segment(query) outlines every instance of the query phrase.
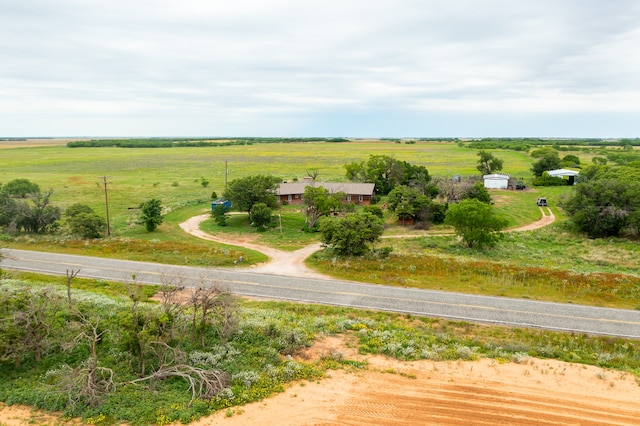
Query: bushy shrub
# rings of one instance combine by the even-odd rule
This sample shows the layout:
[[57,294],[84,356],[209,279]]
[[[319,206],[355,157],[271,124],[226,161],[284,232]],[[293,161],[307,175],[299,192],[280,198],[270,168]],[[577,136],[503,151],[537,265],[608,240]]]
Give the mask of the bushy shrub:
[[569,181],[560,177],[555,177],[549,176],[548,172],[544,172],[541,177],[535,178],[532,182],[532,186],[567,186]]

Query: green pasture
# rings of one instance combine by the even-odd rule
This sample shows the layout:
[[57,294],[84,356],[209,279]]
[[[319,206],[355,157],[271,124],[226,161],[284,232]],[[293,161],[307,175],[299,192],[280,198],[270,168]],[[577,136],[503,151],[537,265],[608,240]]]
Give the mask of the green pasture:
[[542,197],[546,198],[549,206],[557,220],[561,220],[566,217],[562,209],[558,208],[562,198],[570,193],[571,188],[567,186],[562,187],[546,187],[532,188],[530,187],[523,191],[497,190],[490,190],[493,202],[496,209],[497,213],[508,220],[508,228],[518,227],[532,222],[541,218],[542,214],[536,203],[537,198]]
[[[430,359],[436,361],[472,360],[485,357],[520,363],[530,357],[552,358],[640,375],[640,349],[634,340],[513,327],[488,326],[466,322],[310,304],[239,300],[240,318],[237,332],[224,341],[212,331],[207,348],[191,346],[188,333],[182,333],[180,347],[220,357],[223,369],[232,374],[233,400],[226,391],[208,401],[190,402],[188,384],[175,380],[160,381],[154,387],[121,385],[95,408],[66,405],[66,397],[54,398],[42,380],[62,365],[76,366],[87,357],[85,349],[62,351],[58,341],[43,362],[5,363],[0,366],[0,400],[10,404],[25,404],[82,418],[86,424],[151,424],[186,423],[215,411],[231,408],[275,394],[294,380],[318,380],[331,369],[364,370],[368,365],[333,352],[317,361],[302,361],[293,356],[327,334],[352,339],[360,354],[380,354],[405,360]],[[75,240],[61,234],[45,235],[0,236],[2,246],[166,263],[231,268],[240,255],[246,265],[267,261],[265,254],[200,239],[185,233],[178,225],[194,216],[209,214],[211,191],[223,194],[226,162],[229,168],[228,180],[255,174],[272,174],[291,181],[317,169],[322,180],[344,181],[344,163],[366,160],[370,154],[383,154],[426,167],[432,176],[476,175],[476,152],[451,143],[423,142],[411,144],[377,141],[360,141],[345,143],[296,143],[194,148],[68,148],[63,146],[0,148],[0,183],[22,177],[54,191],[52,203],[63,208],[73,203],[86,203],[105,216],[105,194],[102,176],[107,176],[112,237],[93,240]],[[491,150],[494,155],[504,160],[504,172],[525,180],[529,188],[523,191],[490,191],[496,210],[515,228],[535,221],[542,216],[534,200],[544,196],[557,219],[554,225],[528,232],[508,232],[494,249],[469,250],[443,225],[420,231],[398,225],[392,213],[386,211],[384,239],[375,246],[394,248],[388,257],[373,254],[360,258],[336,258],[327,251],[316,252],[306,263],[316,270],[343,279],[390,285],[640,310],[640,245],[636,239],[588,239],[572,231],[559,204],[571,187],[530,187],[532,158],[523,152]],[[249,224],[247,213],[232,213],[225,228],[208,219],[200,227],[209,233],[291,251],[320,240],[318,234],[302,232],[305,216],[298,206],[286,206],[274,212],[273,225],[261,233]],[[133,309],[128,298],[130,284],[75,278],[72,285],[73,299],[103,319],[100,325],[113,331]],[[112,332],[98,346],[101,365],[113,367],[124,380],[132,374],[118,332]],[[64,302],[67,278],[9,271],[2,288],[52,287]],[[138,204],[153,197],[161,199],[166,209],[165,222],[153,233],[136,223]],[[144,287],[143,309],[149,313],[160,307],[150,297],[159,287]],[[66,343],[74,337],[62,322],[50,337]],[[589,155],[577,150],[573,153],[586,164]],[[201,177],[211,182],[203,188]],[[59,320],[71,317],[62,311]]]
[[[318,169],[320,179],[330,181],[346,181],[344,165],[354,161],[367,160],[370,154],[388,155],[410,163],[425,166],[433,176],[476,175],[476,151],[460,147],[454,143],[419,142],[414,144],[401,144],[377,141],[360,141],[345,143],[300,143],[262,144],[222,147],[156,148],[68,148],[64,145],[47,147],[17,148],[0,149],[0,183],[19,178],[26,178],[40,185],[42,189],[54,189],[53,203],[65,207],[76,202],[86,203],[101,215],[105,214],[105,194],[103,177],[107,175],[107,182],[110,220],[116,234],[126,229],[135,215],[135,209],[141,202],[154,197],[162,199],[164,205],[172,209],[209,200],[213,190],[222,195],[225,182],[225,164],[229,165],[228,181],[254,174],[270,174],[288,180],[305,177],[308,171]],[[504,172],[529,179],[532,160],[526,153],[496,149],[493,154],[504,160]],[[199,181],[203,177],[211,183],[204,188]]]
[[[0,181],[5,182],[17,178],[27,178],[46,189],[54,189],[53,204],[64,207],[77,202],[89,204],[102,216],[105,212],[105,195],[102,176],[107,176],[109,208],[112,237],[93,241],[75,241],[63,236],[20,236],[6,243],[11,247],[180,264],[221,267],[233,267],[235,260],[242,256],[246,265],[265,261],[268,257],[255,251],[203,240],[185,233],[178,225],[191,217],[209,213],[211,192],[223,193],[225,180],[225,164],[229,170],[228,180],[255,174],[272,174],[287,180],[304,177],[309,171],[318,170],[322,180],[344,181],[344,165],[350,162],[367,160],[370,154],[388,155],[415,164],[424,165],[433,176],[476,175],[477,152],[449,142],[420,142],[411,144],[377,141],[358,141],[346,143],[290,143],[216,147],[162,148],[69,148],[62,146],[0,149]],[[421,281],[435,283],[426,272],[420,280],[412,270],[420,270],[420,259],[432,256],[448,256],[455,259],[583,273],[606,272],[639,276],[640,272],[633,260],[639,255],[636,244],[612,244],[589,240],[565,231],[563,227],[565,216],[559,206],[560,199],[571,192],[571,187],[531,187],[529,167],[534,160],[522,151],[492,150],[493,154],[504,160],[504,172],[524,179],[528,186],[524,191],[491,190],[491,195],[497,212],[508,220],[508,228],[515,228],[538,220],[542,215],[534,200],[539,197],[546,197],[559,226],[523,234],[509,233],[496,249],[484,251],[465,250],[453,236],[436,236],[443,233],[451,235],[451,229],[440,225],[424,232],[398,225],[392,212],[386,212],[385,236],[413,236],[417,238],[385,240],[379,245],[393,245],[395,266],[390,266],[390,261],[383,262],[383,268],[398,269],[397,278],[385,280],[386,275],[370,271],[382,267],[376,259],[359,262],[364,268],[334,268],[331,261],[311,261],[311,265],[333,275],[355,280],[425,286]],[[262,233],[250,226],[246,213],[232,214],[226,227],[220,227],[210,218],[201,225],[207,233],[238,238],[285,250],[294,250],[319,241],[319,234],[303,232],[305,217],[297,206],[286,206],[274,213],[273,225]],[[447,290],[596,304],[635,307],[638,302],[628,299],[560,294],[556,291],[549,292],[532,274],[526,273],[528,282],[518,281],[522,286],[490,287],[475,279],[473,270],[465,270],[458,275],[450,275]],[[153,197],[161,199],[166,209],[165,221],[156,232],[148,233],[136,221],[138,204]],[[201,177],[211,182],[206,188],[201,185]],[[446,288],[437,283],[429,288]]]

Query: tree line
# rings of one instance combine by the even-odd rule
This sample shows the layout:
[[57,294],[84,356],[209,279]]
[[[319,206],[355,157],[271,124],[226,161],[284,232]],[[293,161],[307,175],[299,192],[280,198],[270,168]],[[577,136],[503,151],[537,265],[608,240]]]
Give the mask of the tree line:
[[72,148],[105,147],[134,148],[160,148],[183,147],[215,147],[239,145],[251,145],[259,143],[294,143],[317,142],[327,142],[332,143],[347,142],[350,140],[343,138],[195,138],[182,139],[170,138],[135,138],[133,139],[97,139],[86,141],[71,141],[67,143],[67,147]]

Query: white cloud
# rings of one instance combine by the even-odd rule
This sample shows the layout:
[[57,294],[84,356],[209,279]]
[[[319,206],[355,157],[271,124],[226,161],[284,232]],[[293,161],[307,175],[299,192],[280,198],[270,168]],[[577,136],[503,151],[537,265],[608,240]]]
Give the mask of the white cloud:
[[[481,114],[498,135],[503,124],[500,113],[544,114],[621,113],[640,113],[640,57],[634,52],[640,41],[640,7],[636,1],[558,0],[519,1],[495,0],[416,1],[406,0],[352,0],[348,1],[238,0],[229,3],[218,0],[152,1],[148,0],[76,1],[0,0],[0,131],[6,135],[34,134],[47,135],[63,129],[63,134],[107,134],[119,125],[136,134],[192,134],[196,127],[201,134],[259,134],[260,129],[311,135],[319,130],[308,123],[324,123],[323,134],[344,134],[345,124],[338,119],[339,115],[356,116],[361,130],[369,118],[370,128],[384,134],[380,117],[416,116],[415,124],[398,119],[405,127],[420,128],[419,114]],[[80,115],[97,128],[76,131]],[[535,116],[541,136],[547,132],[543,122]],[[55,131],[44,116],[56,115]],[[640,124],[623,127],[628,130],[640,133]],[[386,120],[388,130],[400,127]],[[454,137],[458,128],[451,126],[448,133]],[[23,117],[32,118],[25,128]],[[425,125],[423,136],[431,130]]]

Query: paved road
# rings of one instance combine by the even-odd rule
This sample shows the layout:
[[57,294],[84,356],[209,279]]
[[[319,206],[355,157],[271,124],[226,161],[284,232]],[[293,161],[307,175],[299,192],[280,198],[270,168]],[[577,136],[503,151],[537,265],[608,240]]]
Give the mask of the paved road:
[[331,280],[287,277],[275,275],[229,270],[168,265],[82,256],[16,250],[2,249],[0,266],[5,269],[32,271],[46,274],[65,275],[67,270],[80,270],[79,277],[130,282],[134,273],[136,282],[147,284],[158,284],[169,279],[182,279],[185,285],[220,282],[239,295],[344,306],[499,324],[504,324],[594,334],[612,335],[640,339],[640,311],[601,308],[506,298],[479,296]]

